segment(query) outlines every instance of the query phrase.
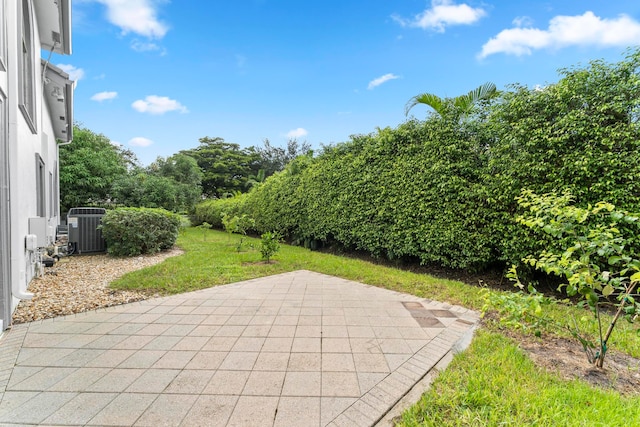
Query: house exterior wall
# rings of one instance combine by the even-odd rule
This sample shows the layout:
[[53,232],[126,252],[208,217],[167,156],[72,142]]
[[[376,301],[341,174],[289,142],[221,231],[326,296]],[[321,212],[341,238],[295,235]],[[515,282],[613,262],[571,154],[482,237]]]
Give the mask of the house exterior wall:
[[[23,0],[0,0],[0,31],[4,31],[4,37],[0,36],[0,43],[5,42],[6,58],[0,66],[0,101],[4,100],[4,106],[0,106],[0,115],[5,110],[6,127],[0,126],[0,332],[10,326],[11,314],[21,299],[27,299],[31,296],[26,287],[41,270],[40,254],[43,249],[27,250],[27,236],[36,233],[34,223],[45,224],[37,230],[41,242],[53,243],[56,227],[59,223],[58,200],[58,148],[52,119],[44,90],[44,67],[40,58],[41,46],[36,9],[32,4],[36,1],[53,1],[49,0],[25,0],[29,6],[32,52],[30,63],[32,67],[34,100],[32,121],[27,118],[20,106],[24,98],[23,85],[24,77],[23,60],[22,14]],[[42,217],[38,222],[29,219]],[[0,58],[4,49],[0,45]]]

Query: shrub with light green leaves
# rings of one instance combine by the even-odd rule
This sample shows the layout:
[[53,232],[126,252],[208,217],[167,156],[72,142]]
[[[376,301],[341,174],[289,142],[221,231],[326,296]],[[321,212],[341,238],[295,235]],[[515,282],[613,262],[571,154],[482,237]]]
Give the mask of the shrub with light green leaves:
[[279,241],[280,239],[277,233],[268,232],[261,235],[261,253],[262,259],[266,261],[266,263],[270,263],[271,258],[280,250],[280,245]]
[[[566,292],[569,297],[579,297],[578,306],[590,308],[599,337],[591,339],[584,336],[569,323],[565,325],[582,344],[589,361],[597,367],[602,368],[608,349],[608,341],[618,321],[623,318],[630,322],[634,321],[640,312],[640,296],[636,288],[640,283],[640,259],[631,255],[629,249],[629,240],[640,232],[640,217],[618,209],[610,203],[601,202],[585,207],[576,206],[570,193],[538,195],[529,190],[523,190],[517,201],[527,212],[517,218],[518,222],[540,234],[547,234],[558,242],[557,248],[548,248],[536,255],[531,255],[521,260],[526,264],[551,275],[559,276],[563,281],[557,290]],[[505,296],[502,300],[488,300],[489,304],[497,308],[508,321],[536,322],[544,318],[541,301],[546,299],[538,294],[534,286],[529,283],[528,288],[529,294],[514,294]],[[522,291],[526,286],[519,281],[515,265],[511,270],[511,277]],[[602,312],[607,309],[615,313],[610,322],[602,321]],[[630,227],[635,228],[633,234],[624,231]]]
[[225,231],[227,232],[230,238],[233,233],[240,234],[240,238],[237,244],[236,248],[238,252],[242,251],[243,247],[244,239],[247,233],[247,231],[254,227],[255,221],[246,214],[242,214],[241,216],[236,216],[238,215],[232,217],[225,212],[222,217],[222,220]]
[[245,194],[235,196],[226,198],[205,200],[196,205],[195,212],[192,219],[192,223],[197,226],[205,222],[209,223],[213,228],[222,229],[223,225],[222,218],[225,213],[232,216],[240,215],[243,207],[243,203],[246,197]]
[[138,208],[119,208],[108,211],[102,219],[101,229],[107,245],[108,254],[116,256],[134,256],[142,254],[152,254],[172,247],[175,243],[180,229],[181,216],[162,209]]

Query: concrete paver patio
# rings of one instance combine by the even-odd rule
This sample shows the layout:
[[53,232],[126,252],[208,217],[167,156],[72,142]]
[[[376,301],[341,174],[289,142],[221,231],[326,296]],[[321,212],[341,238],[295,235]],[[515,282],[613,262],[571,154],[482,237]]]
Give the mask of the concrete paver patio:
[[297,271],[164,298],[159,298],[75,315],[15,326],[0,339],[0,424],[5,425],[198,426],[376,426],[400,400],[442,360],[469,341],[478,320],[477,312],[309,271]]

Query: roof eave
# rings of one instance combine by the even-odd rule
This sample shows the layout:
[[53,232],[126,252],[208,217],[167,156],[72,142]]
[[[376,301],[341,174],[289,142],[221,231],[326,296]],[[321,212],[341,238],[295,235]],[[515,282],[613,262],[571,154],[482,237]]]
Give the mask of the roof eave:
[[40,40],[42,48],[60,54],[70,55],[72,53],[71,32],[72,25],[71,14],[71,0],[38,0],[34,5],[40,36]]
[[43,66],[46,64],[44,91],[43,95],[46,99],[48,105],[55,137],[64,142],[70,142],[73,137],[73,81],[69,80],[68,74],[55,66],[42,60]]

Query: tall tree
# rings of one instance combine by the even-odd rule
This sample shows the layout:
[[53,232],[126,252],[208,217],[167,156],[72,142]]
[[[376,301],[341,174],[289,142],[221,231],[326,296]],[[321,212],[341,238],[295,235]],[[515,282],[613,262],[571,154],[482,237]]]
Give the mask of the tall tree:
[[176,212],[189,212],[195,202],[186,200],[184,190],[184,184],[177,183],[174,179],[147,173],[143,169],[139,169],[121,177],[114,182],[112,191],[114,204],[130,207],[162,208],[168,210]]
[[147,169],[149,173],[165,177],[171,178],[179,183],[184,184],[200,189],[203,174],[195,159],[192,157],[182,153],[178,153],[166,158],[158,157]]
[[253,148],[241,149],[238,144],[225,142],[222,138],[217,137],[213,138],[205,137],[200,139],[200,146],[194,149],[181,151],[181,153],[193,157],[203,173],[202,184],[203,193],[206,197],[217,198],[245,190],[247,181],[251,175],[259,170],[259,157]]
[[110,191],[113,183],[117,178],[126,174],[128,169],[137,162],[134,154],[130,151],[115,145],[104,135],[95,133],[88,129],[74,125],[74,139],[71,145],[60,146],[60,177],[61,211],[63,213],[74,207],[86,205],[105,204],[110,198]]
[[295,138],[288,140],[286,148],[273,146],[267,138],[263,142],[263,147],[255,149],[260,157],[260,169],[264,171],[265,178],[274,174],[275,172],[283,170],[287,164],[297,157],[311,152],[311,146],[306,142],[299,143]]
[[172,181],[172,186],[176,193],[174,197],[175,206],[169,210],[190,212],[201,198],[202,194],[202,182],[203,174],[195,159],[183,153],[179,153],[165,159],[160,157],[147,168],[147,172],[152,175]]

